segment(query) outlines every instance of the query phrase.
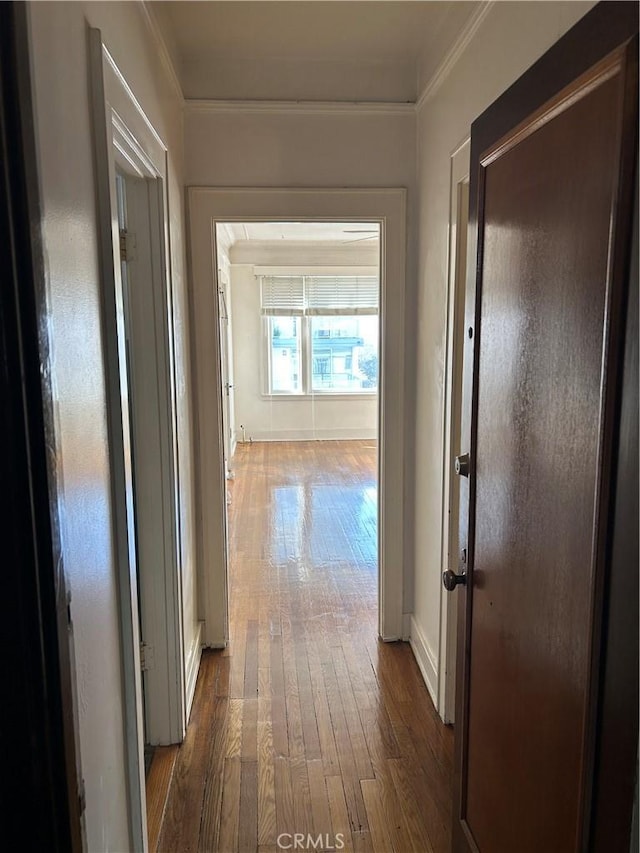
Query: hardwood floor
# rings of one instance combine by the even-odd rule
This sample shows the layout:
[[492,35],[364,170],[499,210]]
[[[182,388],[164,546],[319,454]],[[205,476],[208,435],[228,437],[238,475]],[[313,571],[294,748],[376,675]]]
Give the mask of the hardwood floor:
[[408,643],[383,644],[377,640],[376,501],[376,450],[374,441],[343,442],[259,443],[238,446],[234,460],[235,480],[229,482],[231,614],[229,648],[204,652],[187,736],[177,756],[157,850],[173,853],[192,851],[276,851],[294,843],[293,833],[323,837],[318,848],[389,853],[436,853],[450,849],[452,734],[437,718]]

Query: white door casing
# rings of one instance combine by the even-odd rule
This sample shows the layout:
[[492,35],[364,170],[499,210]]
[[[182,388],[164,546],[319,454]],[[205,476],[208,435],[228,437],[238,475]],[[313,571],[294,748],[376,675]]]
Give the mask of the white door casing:
[[[451,155],[450,176],[450,205],[446,335],[445,352],[446,356],[444,389],[442,522],[441,571],[458,571],[458,516],[459,496],[458,481],[454,474],[454,459],[459,452],[460,426],[462,394],[462,367],[464,328],[464,309],[467,261],[468,188],[470,156],[470,141],[468,137]],[[444,723],[453,723],[455,710],[455,674],[456,656],[457,596],[447,594],[440,584],[440,642],[437,685],[437,710]]]
[[102,41],[101,31],[89,29],[90,76],[100,247],[109,442],[114,520],[114,548],[117,561],[126,754],[131,849],[147,852],[142,678],[140,657],[139,594],[136,572],[136,527],[133,488],[130,416],[135,417],[135,401],[130,401],[126,362],[124,306],[116,184],[116,169],[139,180],[138,214],[145,210],[146,223],[145,268],[136,278],[148,286],[152,315],[148,320],[154,331],[153,352],[145,348],[143,374],[150,370],[148,381],[157,383],[157,410],[143,415],[157,417],[159,457],[146,462],[161,468],[161,493],[147,509],[161,543],[160,566],[140,561],[140,571],[154,574],[148,580],[149,600],[145,602],[154,625],[156,665],[162,656],[164,665],[155,672],[162,677],[147,680],[145,701],[154,705],[151,737],[158,742],[180,742],[186,729],[188,703],[185,691],[179,518],[177,508],[178,473],[175,422],[175,386],[173,350],[172,291],[168,257],[167,150]]
[[221,372],[223,411],[225,470],[225,477],[229,478],[231,471],[231,461],[233,456],[234,448],[232,439],[234,427],[233,382],[233,360],[231,346],[231,302],[229,290],[229,277],[225,272],[219,270],[218,283],[220,334]]
[[403,638],[405,433],[405,356],[404,333],[406,247],[405,243],[406,190],[402,188],[386,189],[338,189],[232,188],[190,187],[187,192],[189,214],[192,281],[191,295],[192,351],[196,381],[197,464],[198,480],[196,487],[198,515],[201,520],[197,546],[200,616],[205,622],[204,644],[213,647],[224,647],[228,641],[228,600],[227,555],[220,340],[217,291],[216,222],[253,221],[369,221],[381,224],[380,280],[381,284],[380,314],[381,358],[379,398],[379,497],[378,542],[379,564],[379,635],[389,642]]

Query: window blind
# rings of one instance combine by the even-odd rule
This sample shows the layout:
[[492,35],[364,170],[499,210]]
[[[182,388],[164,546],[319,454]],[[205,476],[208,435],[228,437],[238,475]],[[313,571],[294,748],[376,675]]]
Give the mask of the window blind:
[[351,315],[364,314],[377,314],[379,303],[379,282],[377,276],[261,276],[261,306],[263,315],[314,315],[339,314]]
[[320,315],[328,313],[355,314],[374,314],[378,313],[379,294],[378,279],[374,276],[310,276],[305,278],[305,292],[307,313],[313,315]]
[[302,276],[263,276],[261,280],[261,299],[262,313],[268,315],[303,315],[305,306],[304,295],[304,280]]

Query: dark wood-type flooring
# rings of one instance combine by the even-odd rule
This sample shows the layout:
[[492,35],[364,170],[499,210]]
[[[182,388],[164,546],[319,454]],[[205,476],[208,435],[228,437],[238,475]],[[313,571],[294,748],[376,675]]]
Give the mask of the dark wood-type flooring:
[[[384,644],[377,639],[376,501],[376,447],[373,441],[262,443],[239,445],[234,459],[235,479],[229,483],[231,578],[230,646],[224,651],[204,651],[187,737],[171,758],[159,752],[172,774],[156,849],[170,853],[193,851],[276,851],[280,833],[322,835],[321,849],[335,848],[340,833],[345,850],[397,853],[447,851],[450,845],[452,734],[438,719],[407,643]],[[280,843],[293,844],[295,839],[286,834]]]

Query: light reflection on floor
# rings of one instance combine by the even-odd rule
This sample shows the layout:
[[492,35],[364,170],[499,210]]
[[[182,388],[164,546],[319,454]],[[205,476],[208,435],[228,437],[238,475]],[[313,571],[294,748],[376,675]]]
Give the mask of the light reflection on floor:
[[[236,477],[230,484],[230,513],[231,603],[247,594],[246,574],[250,565],[273,590],[294,581],[306,590],[311,599],[319,598],[321,585],[341,586],[343,596],[357,589],[361,602],[366,601],[372,617],[377,609],[377,448],[374,442],[320,442],[256,443],[238,446],[234,462]],[[253,513],[257,498],[264,509],[259,519]],[[245,490],[250,490],[251,500],[245,499]],[[253,582],[259,585],[259,578],[253,574]]]
[[302,485],[277,486],[272,489],[270,498],[272,519],[269,542],[270,558],[276,565],[294,560],[309,570],[336,561],[351,562],[354,550],[358,552],[360,569],[375,573],[377,556],[377,488],[358,485],[306,483]]

